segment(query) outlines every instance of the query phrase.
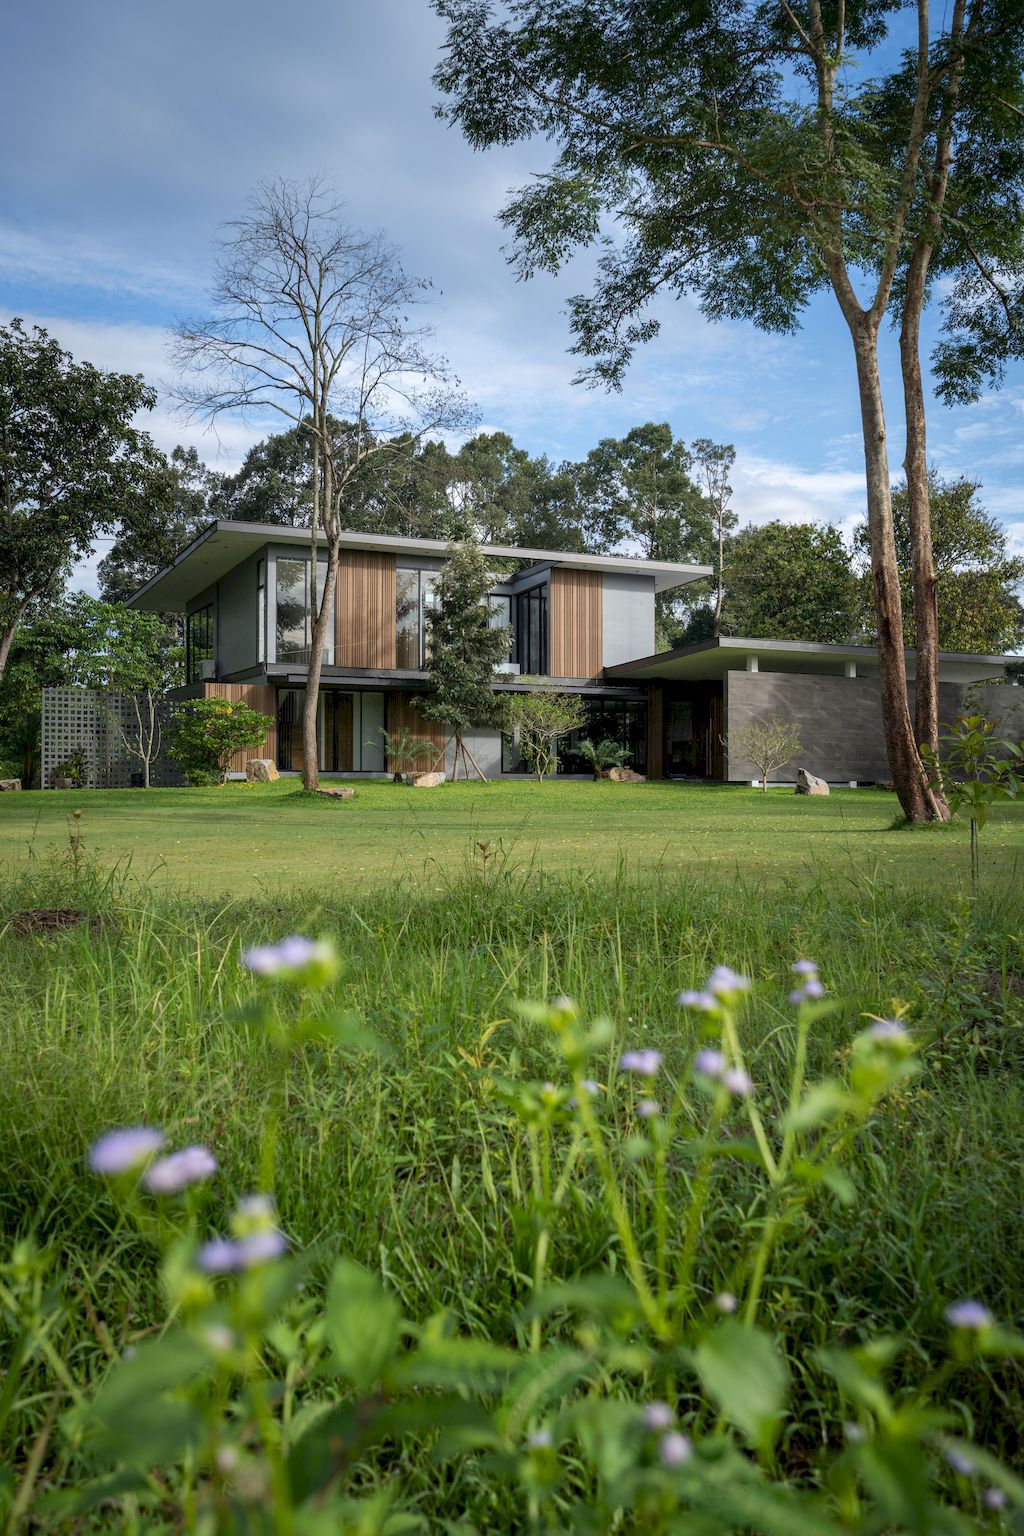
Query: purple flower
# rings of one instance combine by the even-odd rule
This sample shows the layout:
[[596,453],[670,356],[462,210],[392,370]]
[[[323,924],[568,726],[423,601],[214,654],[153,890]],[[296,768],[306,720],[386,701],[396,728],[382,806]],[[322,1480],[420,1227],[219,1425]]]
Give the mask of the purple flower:
[[197,1265],[206,1272],[213,1274],[229,1273],[252,1268],[282,1256],[287,1252],[287,1242],[283,1235],[277,1230],[264,1230],[239,1240],[221,1237],[209,1241],[200,1248],[197,1257]]
[[671,1409],[666,1403],[659,1401],[652,1401],[645,1406],[643,1413],[643,1422],[647,1429],[656,1432],[668,1431],[674,1422],[674,1415]]
[[247,1269],[283,1256],[288,1250],[287,1240],[280,1231],[274,1229],[254,1233],[241,1241],[239,1245],[242,1253],[242,1267]]
[[687,990],[678,995],[677,1001],[680,1006],[704,1012],[715,1012],[718,1007],[718,1001],[709,991]]
[[621,1070],[629,1072],[645,1077],[655,1077],[661,1068],[663,1057],[659,1051],[653,1049],[629,1050],[622,1054],[619,1061],[619,1066]]
[[534,1450],[544,1450],[552,1448],[553,1438],[550,1430],[542,1428],[532,1432],[527,1438],[527,1447]]
[[1006,1507],[1007,1501],[1007,1495],[1000,1488],[990,1487],[983,1492],[983,1502],[987,1508],[994,1510],[1000,1510]]
[[803,1002],[822,998],[825,994],[825,988],[817,977],[810,977],[803,986],[790,992],[788,1001],[794,1006],[798,1006]]
[[267,945],[253,947],[243,952],[242,963],[245,968],[259,976],[296,976],[316,968],[328,971],[333,965],[335,958],[333,949],[329,945],[298,935],[291,935],[275,946]]
[[743,1070],[737,1067],[732,1067],[723,1072],[721,1080],[726,1088],[736,1096],[747,1097],[752,1095],[754,1086],[748,1074]]
[[719,1081],[725,1068],[725,1058],[720,1051],[712,1049],[703,1049],[697,1053],[694,1059],[694,1071],[701,1076]]
[[972,1476],[976,1470],[974,1462],[969,1456],[954,1447],[950,1447],[945,1451],[946,1458],[949,1464],[957,1474],[966,1477]]
[[660,1106],[657,1101],[649,1098],[645,1098],[640,1100],[637,1106],[637,1112],[640,1117],[644,1119],[649,1119],[657,1116],[660,1112]]
[[982,1304],[974,1300],[966,1299],[948,1306],[945,1313],[946,1320],[952,1327],[969,1330],[978,1330],[990,1327],[994,1320],[988,1309]]
[[669,1468],[676,1468],[687,1462],[692,1454],[692,1446],[690,1441],[685,1435],[674,1431],[666,1434],[662,1437],[659,1447],[659,1455],[664,1465]]
[[707,983],[707,990],[718,998],[727,999],[737,994],[751,989],[749,979],[724,965],[718,965],[712,972]]
[[903,1042],[909,1039],[908,1033],[901,1024],[894,1020],[876,1020],[866,1032],[870,1039],[880,1042]]
[[212,1274],[229,1273],[241,1268],[241,1258],[240,1245],[228,1238],[218,1237],[207,1242],[200,1247],[196,1260],[198,1267],[205,1272]]
[[731,1314],[735,1313],[738,1307],[738,1301],[735,1295],[730,1292],[721,1292],[715,1298],[715,1305],[723,1314]]
[[94,1143],[89,1154],[89,1165],[93,1172],[109,1177],[115,1177],[132,1171],[148,1159],[165,1144],[164,1134],[157,1129],[144,1126],[109,1131]]
[[595,1095],[601,1092],[601,1085],[593,1079],[582,1079],[580,1085],[588,1094]]
[[792,974],[808,978],[817,977],[818,973],[818,967],[815,962],[808,960],[799,960],[790,967]]
[[196,1145],[188,1147],[154,1162],[145,1173],[143,1181],[147,1189],[153,1194],[173,1194],[212,1176],[217,1170],[217,1163],[211,1153],[204,1147]]

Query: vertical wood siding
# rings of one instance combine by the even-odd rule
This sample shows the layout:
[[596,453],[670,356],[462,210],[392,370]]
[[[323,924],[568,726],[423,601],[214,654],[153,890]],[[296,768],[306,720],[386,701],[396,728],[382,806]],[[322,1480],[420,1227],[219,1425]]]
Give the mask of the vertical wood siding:
[[551,571],[550,596],[550,673],[557,677],[589,678],[597,676],[603,668],[602,626],[603,622],[603,590],[601,573],[557,567]]
[[[386,709],[386,729],[390,735],[397,736],[405,729],[414,735],[431,742],[439,756],[445,744],[446,730],[442,723],[428,720],[421,716],[412,703],[413,695],[401,691],[387,694]],[[423,771],[432,770],[434,763],[426,760],[420,765]],[[395,772],[389,758],[387,772]]]
[[648,684],[647,749],[647,777],[659,779],[664,777],[664,689],[659,683]]
[[336,664],[342,668],[394,668],[396,664],[396,563],[394,555],[360,551],[343,551],[339,566],[336,611]]
[[277,762],[276,690],[273,686],[247,683],[205,682],[203,696],[221,698],[230,703],[243,703],[269,716],[267,735],[263,743],[256,747],[235,753],[229,763],[229,772],[245,772],[247,762],[252,758],[268,758]]

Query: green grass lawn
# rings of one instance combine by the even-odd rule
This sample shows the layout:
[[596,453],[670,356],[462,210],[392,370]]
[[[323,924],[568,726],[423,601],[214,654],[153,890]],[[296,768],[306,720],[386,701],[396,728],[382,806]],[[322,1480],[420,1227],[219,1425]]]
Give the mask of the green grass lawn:
[[[416,790],[379,781],[356,783],[354,800],[337,802],[307,798],[292,779],[267,786],[229,785],[213,789],[33,793],[0,797],[0,862],[13,864],[66,845],[68,812],[80,808],[87,849],[106,867],[128,858],[133,874],[160,887],[239,893],[304,884],[365,890],[400,876],[430,883],[441,867],[450,870],[474,858],[476,842],[488,842],[518,863],[563,873],[659,872],[668,877],[712,870],[754,881],[812,877],[817,870],[845,879],[883,870],[914,881],[961,880],[967,863],[967,831],[962,825],[895,834],[889,828],[899,809],[895,796],[871,790],[834,792],[828,799],[797,796],[790,791],[652,783],[635,787],[585,782],[494,782]],[[1024,806],[998,808],[984,835],[983,857],[990,878],[1012,879],[1024,845]]]

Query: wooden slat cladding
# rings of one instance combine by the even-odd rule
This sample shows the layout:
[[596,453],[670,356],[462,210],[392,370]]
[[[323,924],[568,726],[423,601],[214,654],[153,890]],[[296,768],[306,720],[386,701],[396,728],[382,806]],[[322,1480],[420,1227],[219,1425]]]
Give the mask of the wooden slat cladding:
[[248,683],[205,682],[203,696],[221,698],[230,703],[242,703],[269,716],[267,735],[263,743],[256,747],[235,753],[229,763],[229,772],[245,772],[247,762],[252,758],[268,758],[277,763],[277,753],[276,689],[272,686]]
[[550,598],[550,674],[557,677],[589,678],[597,676],[603,668],[603,579],[601,573],[557,567],[551,571]]
[[336,664],[342,668],[394,668],[396,664],[396,563],[394,555],[360,551],[343,551],[339,566],[336,611]]
[[[445,743],[446,733],[443,723],[425,719],[416,709],[412,701],[414,695],[402,692],[387,694],[386,717],[387,721],[386,728],[390,735],[396,736],[405,730],[432,743],[439,757]],[[425,771],[434,767],[433,762],[424,761],[420,766]],[[389,758],[387,771],[395,772]]]

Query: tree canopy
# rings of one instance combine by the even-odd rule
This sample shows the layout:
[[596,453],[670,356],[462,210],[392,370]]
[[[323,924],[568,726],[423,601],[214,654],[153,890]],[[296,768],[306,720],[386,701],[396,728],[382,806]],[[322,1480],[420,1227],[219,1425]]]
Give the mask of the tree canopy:
[[850,643],[859,637],[860,598],[849,552],[838,529],[830,525],[772,523],[745,527],[727,543],[722,632],[735,636],[826,643]]

